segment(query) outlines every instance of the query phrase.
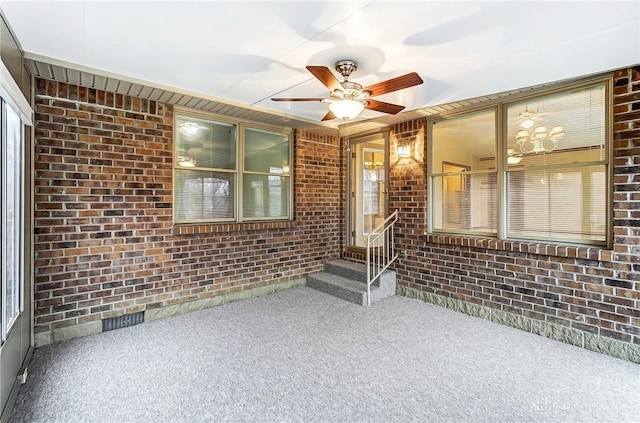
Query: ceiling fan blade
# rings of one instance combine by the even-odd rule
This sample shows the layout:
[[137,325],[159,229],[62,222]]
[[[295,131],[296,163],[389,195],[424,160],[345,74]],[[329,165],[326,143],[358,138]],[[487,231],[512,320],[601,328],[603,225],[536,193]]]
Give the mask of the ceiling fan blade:
[[270,100],[277,101],[324,101],[324,98],[317,97],[313,97],[303,98],[299,97],[297,98],[273,98]]
[[370,93],[370,97],[378,96],[387,93],[422,84],[424,82],[417,73],[413,72],[405,75],[387,80],[370,86],[363,89],[363,91],[367,91]]
[[365,108],[368,109],[390,114],[396,114],[403,110],[406,106],[402,106],[371,99],[368,99]]
[[325,116],[321,119],[321,121],[332,120],[332,119],[336,119],[336,117],[333,113],[333,112],[329,110]]
[[324,66],[306,66],[306,69],[310,72],[332,92],[336,90],[343,90],[343,87],[330,69]]

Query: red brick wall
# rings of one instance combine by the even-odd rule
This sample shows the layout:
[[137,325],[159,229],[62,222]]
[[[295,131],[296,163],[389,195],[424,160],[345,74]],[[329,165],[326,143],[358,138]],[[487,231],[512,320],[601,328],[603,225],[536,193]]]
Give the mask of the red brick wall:
[[410,288],[583,331],[619,341],[640,344],[640,68],[621,70],[615,73],[614,182],[614,251],[594,248],[580,248],[532,243],[510,242],[464,237],[425,235],[427,212],[425,166],[422,156],[399,160],[394,156],[397,140],[408,139],[419,144],[417,152],[424,154],[425,150],[421,141],[424,131],[422,121],[407,122],[394,127],[391,135],[390,209],[400,211],[397,235],[399,249],[407,253],[396,264],[400,285]]
[[[295,223],[232,225],[173,226],[171,220],[172,106],[43,80],[38,80],[36,101],[35,262],[36,332],[40,333],[105,318],[295,279],[319,269],[324,261],[340,255],[344,242],[345,164],[337,138],[298,132],[295,147]],[[608,250],[448,236],[425,235],[427,211],[425,165],[425,127],[422,119],[393,126],[390,136],[390,210],[398,209],[397,247],[404,253],[395,265],[401,286],[630,343],[640,344],[640,214],[636,205],[640,198],[640,69],[625,69],[615,73],[615,106],[614,249]],[[410,159],[399,159],[395,153],[398,142],[410,141],[414,151]]]
[[294,171],[295,185],[295,222],[235,225],[172,226],[173,106],[119,94],[37,79],[35,145],[35,330],[37,334],[112,317],[253,288],[299,278],[319,269],[324,261],[340,255],[342,225],[339,139],[300,132],[296,134]]
[[[416,120],[395,125],[390,132],[389,142],[390,146],[389,208],[391,211],[398,210],[398,219],[396,237],[397,249],[409,255],[424,243],[423,235],[426,231],[426,178],[424,162],[425,140],[425,124],[423,120]],[[396,151],[398,145],[408,144],[412,150],[409,158],[401,158],[397,156]]]

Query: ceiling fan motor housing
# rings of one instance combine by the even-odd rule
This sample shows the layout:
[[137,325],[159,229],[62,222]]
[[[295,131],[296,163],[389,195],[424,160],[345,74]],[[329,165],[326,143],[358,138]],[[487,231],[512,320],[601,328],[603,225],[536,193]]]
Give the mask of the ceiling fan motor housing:
[[336,71],[338,71],[344,78],[346,82],[353,71],[357,71],[357,63],[352,60],[343,60],[336,62],[335,67]]
[[366,91],[362,91],[362,85],[357,83],[348,81],[345,81],[341,83],[343,90],[337,89],[330,94],[330,98],[334,100],[362,100],[366,99],[370,94]]

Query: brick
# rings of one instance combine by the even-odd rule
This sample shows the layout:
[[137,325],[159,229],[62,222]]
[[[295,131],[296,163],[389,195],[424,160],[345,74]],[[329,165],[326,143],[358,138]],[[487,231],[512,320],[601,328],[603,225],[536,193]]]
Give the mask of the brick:
[[[422,136],[423,121],[417,120],[393,125],[389,136],[390,142],[389,209],[400,210],[396,246],[407,253],[408,260],[400,260],[396,267],[400,287],[415,288],[444,295],[457,289],[460,280],[459,257],[472,254],[478,255],[464,269],[472,278],[467,284],[483,289],[479,294],[487,307],[534,317],[629,343],[640,323],[636,316],[639,306],[639,266],[640,219],[636,202],[640,202],[640,99],[640,91],[631,87],[631,79],[640,80],[640,72],[636,68],[616,71],[614,103],[614,132],[615,182],[613,209],[614,219],[614,244],[612,250],[525,242],[513,242],[439,234],[425,234],[428,207],[425,188],[427,182],[424,170],[426,152],[421,145],[417,161],[400,162],[395,153],[396,144]],[[545,302],[544,306],[533,302],[533,310],[528,310],[532,301],[525,289],[535,289]],[[520,274],[519,265],[526,266],[526,275],[536,277],[528,281],[510,276],[509,272]],[[580,317],[584,323],[572,320]],[[636,335],[633,342],[640,341]]]
[[[296,160],[293,164],[295,197],[305,199],[295,203],[295,222],[192,225],[189,231],[172,225],[173,106],[109,92],[36,79],[36,160],[35,237],[36,309],[36,333],[56,333],[55,340],[76,336],[66,328],[97,323],[107,314],[119,315],[202,299],[213,304],[227,294],[239,296],[257,286],[267,290],[283,281],[298,281],[310,272],[319,270],[322,260],[339,257],[343,217],[340,201],[342,191],[340,145],[337,137],[299,130],[295,135]],[[55,100],[49,101],[49,91],[55,91]],[[300,257],[290,257],[294,247]],[[53,297],[54,290],[65,296]]]

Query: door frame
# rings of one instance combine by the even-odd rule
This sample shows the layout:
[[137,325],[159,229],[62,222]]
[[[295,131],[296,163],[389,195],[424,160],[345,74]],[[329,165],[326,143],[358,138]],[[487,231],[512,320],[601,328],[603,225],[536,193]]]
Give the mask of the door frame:
[[355,202],[358,198],[356,194],[355,172],[354,163],[355,146],[358,144],[364,144],[376,141],[383,143],[382,150],[384,150],[384,170],[385,174],[384,189],[384,215],[387,216],[389,212],[389,203],[388,199],[389,191],[389,131],[384,131],[362,136],[357,136],[348,140],[347,146],[346,175],[346,184],[347,188],[345,221],[345,247],[347,251],[361,252],[365,252],[365,247],[356,245],[354,233],[355,229],[354,212]]

